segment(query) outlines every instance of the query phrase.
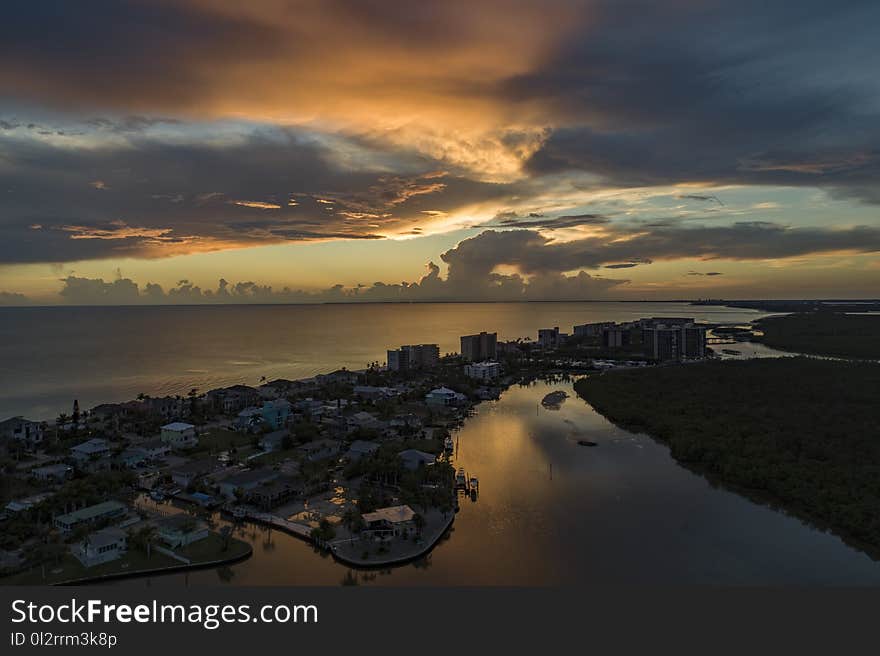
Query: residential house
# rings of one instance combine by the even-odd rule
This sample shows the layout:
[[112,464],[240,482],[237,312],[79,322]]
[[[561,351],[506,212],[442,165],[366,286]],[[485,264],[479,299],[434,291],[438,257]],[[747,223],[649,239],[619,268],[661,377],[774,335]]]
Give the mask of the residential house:
[[287,425],[291,409],[291,403],[285,399],[275,399],[277,400],[266,401],[263,405],[261,411],[262,421],[269,427],[274,430],[278,430]]
[[205,396],[208,403],[215,409],[226,415],[233,415],[245,408],[257,405],[261,400],[261,395],[257,389],[244,385],[235,385],[230,387],[217,389],[209,391]]
[[139,417],[143,415],[143,408],[138,401],[129,401],[131,402],[102,404],[92,408],[89,412],[89,417],[91,422],[98,425],[98,427],[107,432],[120,432],[128,425]]
[[397,389],[389,387],[381,387],[365,385],[359,385],[354,387],[353,392],[354,396],[365,401],[375,401],[396,396],[400,393]]
[[28,420],[22,417],[12,417],[0,423],[0,439],[9,439],[14,440],[24,445],[27,450],[34,451],[42,445],[45,435],[45,425],[41,422]]
[[119,454],[116,459],[117,463],[122,467],[129,468],[135,468],[145,465],[149,460],[149,456],[145,450],[138,447],[126,449]]
[[53,492],[43,492],[25,498],[9,501],[4,508],[4,510],[10,513],[15,513],[27,511],[53,496]]
[[48,482],[61,482],[70,478],[73,474],[73,469],[70,465],[59,463],[35,468],[30,471],[31,475],[39,481]]
[[90,533],[84,540],[71,546],[70,550],[73,556],[84,566],[88,568],[118,559],[127,552],[127,535],[124,530],[114,527],[109,527],[104,529]]
[[467,397],[465,395],[445,387],[441,387],[433,390],[425,396],[425,403],[431,406],[454,406],[459,405],[465,402]]
[[221,494],[228,499],[235,499],[238,492],[245,495],[252,490],[279,477],[279,472],[270,469],[260,468],[240,472],[226,477],[218,483],[218,487]]
[[183,422],[172,422],[161,427],[161,440],[170,446],[175,449],[180,449],[191,448],[198,445],[198,436],[196,431],[196,427],[192,424]]
[[66,533],[70,532],[82,525],[92,524],[97,522],[120,517],[126,513],[127,507],[122,503],[115,501],[106,501],[101,503],[86,507],[67,514],[57,516],[54,521],[55,527]]
[[250,407],[242,410],[238,413],[234,423],[234,428],[238,431],[248,433],[257,432],[261,429],[263,422],[263,417],[261,408],[255,407]]
[[385,539],[401,536],[416,529],[415,517],[416,513],[406,504],[378,509],[374,512],[362,514],[365,525],[361,535],[374,538]]
[[411,470],[415,470],[422,466],[428,466],[432,465],[437,461],[434,455],[415,449],[407,449],[398,454],[403,463],[404,467]]
[[304,489],[302,481],[296,477],[280,475],[276,478],[265,482],[251,489],[244,494],[247,502],[260,508],[265,511],[270,510],[303,493]]
[[336,440],[326,439],[320,439],[302,445],[297,447],[297,451],[304,454],[308,461],[315,462],[336,456],[340,450],[340,442]]
[[70,449],[70,456],[80,465],[106,458],[110,455],[111,449],[109,442],[107,440],[99,438],[94,438],[86,441],[75,446]]
[[321,386],[326,386],[332,384],[340,384],[353,385],[357,384],[359,377],[358,373],[343,368],[327,374],[319,374],[314,377],[317,384]]
[[151,397],[148,396],[141,400],[141,404],[147,416],[166,422],[181,419],[190,415],[190,400],[179,396]]
[[146,453],[149,460],[160,460],[171,454],[171,445],[165,442],[160,438],[155,438],[141,443],[137,445],[137,448],[142,450]]
[[171,548],[177,548],[185,546],[209,537],[209,530],[206,523],[186,513],[180,513],[160,519],[156,524],[156,535]]
[[360,430],[366,430],[377,429],[381,426],[381,422],[373,415],[364,411],[360,411],[346,418],[346,427],[349,432]]
[[219,462],[213,458],[205,458],[201,459],[188,461],[173,468],[170,473],[173,482],[177,485],[186,488],[197,482],[202,478],[215,471],[219,468]]
[[361,458],[373,455],[381,446],[373,441],[355,440],[351,444],[348,450],[347,455],[350,460],[355,461],[360,460]]
[[290,439],[290,432],[286,429],[271,432],[264,435],[260,438],[259,445],[262,450],[267,452],[283,450],[285,440]]
[[271,381],[257,388],[261,398],[268,400],[272,400],[285,397],[290,392],[291,388],[294,384],[294,381],[283,379],[276,379],[278,380]]

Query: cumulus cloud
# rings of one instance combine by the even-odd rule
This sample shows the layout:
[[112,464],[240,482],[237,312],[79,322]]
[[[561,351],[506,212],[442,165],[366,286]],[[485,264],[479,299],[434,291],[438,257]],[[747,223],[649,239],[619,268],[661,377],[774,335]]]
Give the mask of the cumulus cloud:
[[[185,278],[167,290],[152,282],[142,288],[130,279],[119,276],[113,281],[67,276],[60,294],[65,302],[76,304],[182,303],[236,303],[259,302],[274,303],[471,300],[476,301],[547,300],[586,300],[612,297],[629,280],[590,274],[588,269],[624,269],[650,265],[653,261],[682,258],[752,260],[784,259],[819,253],[847,252],[856,253],[880,252],[880,228],[858,227],[844,229],[794,228],[770,223],[749,223],[721,226],[667,226],[648,232],[635,227],[608,227],[606,234],[565,241],[554,240],[534,230],[487,230],[456,245],[440,255],[448,270],[444,278],[437,263],[428,263],[427,272],[417,281],[396,283],[376,282],[351,288],[338,284],[326,290],[310,291],[288,287],[278,288],[250,281],[232,283],[222,278],[215,289],[204,289]],[[690,271],[685,275],[713,277],[723,275],[720,271]]]
[[501,265],[514,266],[525,274],[543,274],[549,272],[565,272],[602,267],[625,268],[658,260],[691,259],[769,260],[790,258],[812,254],[841,252],[858,253],[880,252],[880,227],[865,226],[837,229],[814,227],[793,227],[766,222],[742,222],[727,226],[682,226],[677,224],[655,225],[649,231],[638,225],[609,227],[605,232],[584,238],[565,241],[555,240],[533,230],[486,231],[477,236],[463,241],[441,256],[448,263],[450,280],[483,279]]
[[0,306],[19,306],[28,305],[32,302],[26,295],[16,292],[0,291]]

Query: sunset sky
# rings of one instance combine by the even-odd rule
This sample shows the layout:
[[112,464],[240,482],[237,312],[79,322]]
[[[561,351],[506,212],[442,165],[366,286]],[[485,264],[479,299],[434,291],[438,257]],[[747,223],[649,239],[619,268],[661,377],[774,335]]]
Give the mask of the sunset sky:
[[337,301],[342,300],[515,300],[880,297],[880,2],[701,1],[337,0],[155,0],[151,2],[8,0],[0,22],[0,304]]

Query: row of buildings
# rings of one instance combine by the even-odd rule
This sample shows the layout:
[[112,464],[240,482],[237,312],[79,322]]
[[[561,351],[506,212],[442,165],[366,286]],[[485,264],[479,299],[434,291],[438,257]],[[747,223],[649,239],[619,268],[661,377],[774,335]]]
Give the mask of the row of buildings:
[[706,356],[706,328],[695,323],[694,318],[674,317],[652,317],[624,323],[602,322],[573,326],[574,337],[597,338],[603,347],[609,349],[641,350],[647,358],[661,361],[701,358]]

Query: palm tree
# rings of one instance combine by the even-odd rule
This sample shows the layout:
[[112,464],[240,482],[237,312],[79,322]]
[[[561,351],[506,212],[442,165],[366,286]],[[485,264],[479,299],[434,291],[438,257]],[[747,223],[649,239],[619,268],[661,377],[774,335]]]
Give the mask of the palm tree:
[[232,535],[233,528],[227,525],[226,525],[221,528],[219,532],[221,537],[223,541],[223,547],[222,549],[224,552],[228,550]]
[[155,526],[151,525],[144,525],[135,535],[133,541],[141,548],[145,550],[148,560],[151,556],[151,546],[157,534],[157,530]]

